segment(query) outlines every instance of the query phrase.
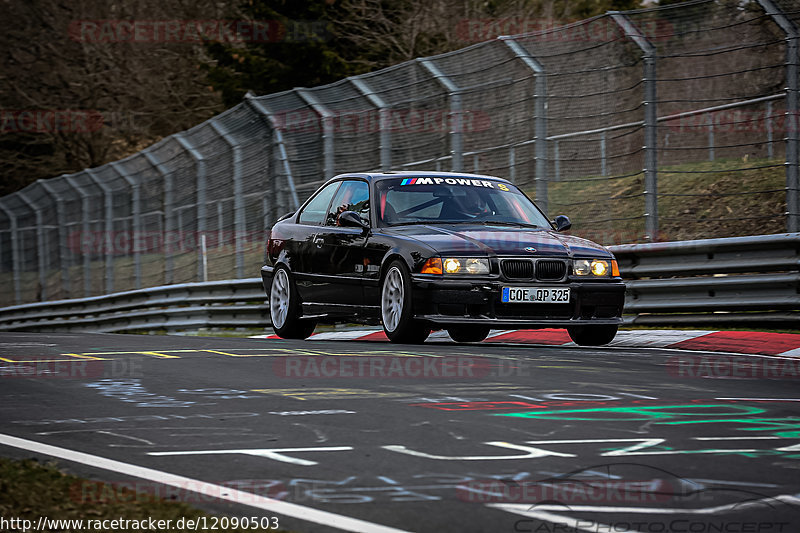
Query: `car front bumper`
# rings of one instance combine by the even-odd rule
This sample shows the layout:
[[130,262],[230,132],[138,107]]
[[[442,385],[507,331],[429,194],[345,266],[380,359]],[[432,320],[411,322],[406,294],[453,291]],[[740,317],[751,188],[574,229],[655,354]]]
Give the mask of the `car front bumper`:
[[[621,317],[625,298],[625,284],[619,279],[611,280],[573,281],[554,283],[533,282],[529,283],[513,283],[496,280],[451,280],[433,279],[429,276],[413,275],[412,280],[414,314],[416,318],[437,325],[457,325],[480,324],[499,329],[512,328],[566,327],[584,325],[618,325],[622,323]],[[501,291],[503,286],[550,287],[570,288],[570,301],[566,303],[501,303]]]

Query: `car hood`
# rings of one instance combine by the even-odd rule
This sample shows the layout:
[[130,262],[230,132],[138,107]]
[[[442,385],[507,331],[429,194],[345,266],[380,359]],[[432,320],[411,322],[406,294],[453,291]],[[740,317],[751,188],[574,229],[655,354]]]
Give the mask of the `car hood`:
[[483,225],[425,225],[399,226],[387,228],[386,233],[414,239],[432,248],[438,253],[444,255],[459,255],[538,256],[563,257],[606,256],[612,255],[605,248],[589,240],[558,233],[549,229],[528,229],[515,227]]

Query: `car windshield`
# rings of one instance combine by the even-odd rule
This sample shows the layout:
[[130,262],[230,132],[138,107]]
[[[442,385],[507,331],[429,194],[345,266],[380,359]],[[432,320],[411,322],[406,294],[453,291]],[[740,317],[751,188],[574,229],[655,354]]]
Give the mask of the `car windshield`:
[[548,220],[529,199],[514,186],[505,182],[467,177],[436,177],[420,176],[414,177],[382,180],[376,183],[376,192],[378,216],[382,224],[391,226],[411,224],[440,223],[472,223],[551,228]]

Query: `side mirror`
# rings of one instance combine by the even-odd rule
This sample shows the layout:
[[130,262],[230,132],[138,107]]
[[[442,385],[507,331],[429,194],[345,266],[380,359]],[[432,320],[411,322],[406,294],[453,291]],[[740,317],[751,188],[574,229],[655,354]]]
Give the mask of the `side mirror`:
[[338,217],[338,222],[340,226],[345,227],[352,227],[359,228],[364,230],[369,229],[369,225],[361,218],[359,214],[353,211],[345,211],[340,213]]
[[559,215],[551,222],[555,225],[556,231],[560,232],[565,231],[570,229],[572,225],[570,219],[565,215]]

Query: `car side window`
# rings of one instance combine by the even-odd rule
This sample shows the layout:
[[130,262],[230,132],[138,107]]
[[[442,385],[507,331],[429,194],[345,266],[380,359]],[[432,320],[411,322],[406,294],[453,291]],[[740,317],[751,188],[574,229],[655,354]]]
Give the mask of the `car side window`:
[[339,187],[342,182],[335,182],[328,185],[318,192],[304,208],[300,214],[299,219],[299,223],[303,224],[318,225],[323,225],[330,203],[331,199]]
[[367,182],[351,180],[349,181],[344,181],[335,196],[327,215],[326,221],[326,225],[331,226],[338,226],[338,215],[345,211],[353,211],[359,214],[364,221],[369,222],[369,188]]

